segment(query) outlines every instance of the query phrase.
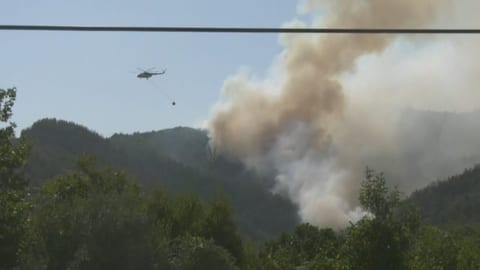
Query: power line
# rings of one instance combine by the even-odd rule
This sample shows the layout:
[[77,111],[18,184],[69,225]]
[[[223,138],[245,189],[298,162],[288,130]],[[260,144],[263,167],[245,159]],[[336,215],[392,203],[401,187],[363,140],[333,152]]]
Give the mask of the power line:
[[480,29],[473,29],[469,28],[459,29],[437,28],[273,28],[241,27],[152,27],[130,26],[84,26],[62,25],[0,25],[0,31],[73,31],[96,32],[179,32],[202,33],[292,33],[344,34],[480,34]]

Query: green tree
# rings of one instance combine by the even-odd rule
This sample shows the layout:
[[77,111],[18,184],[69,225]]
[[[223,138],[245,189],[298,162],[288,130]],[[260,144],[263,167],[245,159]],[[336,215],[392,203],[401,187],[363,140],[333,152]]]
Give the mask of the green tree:
[[212,269],[219,270],[234,270],[238,269],[235,265],[235,260],[229,252],[223,248],[217,245],[212,241],[205,240],[204,238],[191,236],[185,236],[177,238],[171,242],[170,247],[169,255],[171,266],[173,270],[208,270]]
[[79,170],[60,176],[45,184],[40,191],[34,213],[34,227],[39,239],[35,255],[45,263],[47,269],[153,269],[165,262],[158,261],[150,237],[150,227],[148,223],[143,199],[139,186],[128,179],[124,173],[107,169],[99,169],[93,159],[80,159],[79,164]]
[[410,252],[409,268],[414,270],[417,269],[430,269],[434,270],[447,269],[457,269],[457,261],[456,256],[458,251],[454,242],[454,238],[450,235],[433,226],[424,226],[421,230],[416,240],[414,248]]
[[468,235],[461,237],[458,243],[457,264],[458,269],[480,269],[480,236],[477,230],[475,235]]
[[468,228],[464,228],[445,231],[431,225],[427,225],[422,228],[416,238],[415,244],[410,251],[410,255],[409,268],[414,270],[417,269],[478,269],[480,266],[480,236],[477,231],[472,231]]
[[203,226],[202,236],[207,239],[213,239],[214,243],[224,248],[232,254],[236,260],[238,266],[244,264],[243,244],[234,217],[233,209],[228,201],[224,197],[219,197],[212,202],[206,214]]
[[247,241],[244,243],[244,252],[243,250],[244,258],[244,262],[241,268],[243,270],[258,270],[269,269],[271,268],[266,268],[262,266],[262,261],[259,256],[258,251],[258,249],[255,242]]
[[389,191],[387,187],[384,175],[380,173],[378,174],[367,168],[366,175],[366,179],[362,182],[359,199],[361,205],[369,214],[357,223],[347,228],[345,239],[340,256],[339,268],[352,269],[407,269],[408,251],[412,245],[415,233],[419,230],[419,217],[417,211],[409,207],[403,207],[400,203],[400,194],[397,189]]
[[28,218],[27,211],[29,207],[27,200],[27,187],[28,183],[24,177],[22,169],[26,162],[29,148],[24,141],[19,141],[15,139],[15,124],[9,121],[12,115],[12,110],[16,97],[16,88],[6,89],[0,89],[0,128],[0,159],[0,261],[0,269],[8,269],[12,268],[17,264],[22,252],[22,244],[25,240],[25,237],[28,226]]
[[390,192],[387,187],[385,178],[383,173],[376,173],[368,167],[366,170],[366,179],[361,184],[359,199],[360,204],[362,208],[372,214],[376,221],[385,221],[392,218],[394,211],[399,204],[400,200],[400,192],[396,189]]
[[149,223],[153,226],[154,235],[153,237],[158,240],[160,245],[164,245],[164,241],[188,235],[192,235],[197,236],[201,235],[202,230],[205,218],[205,212],[206,210],[203,202],[196,196],[189,194],[182,194],[176,197],[174,197],[167,193],[159,189],[155,189],[146,199],[146,206]]
[[274,269],[294,269],[298,267],[303,267],[309,269],[327,269],[333,267],[336,259],[340,242],[336,234],[333,230],[328,228],[320,229],[310,224],[306,223],[297,226],[292,234],[283,234],[279,239],[268,242],[261,251],[260,255],[265,264],[265,268]]

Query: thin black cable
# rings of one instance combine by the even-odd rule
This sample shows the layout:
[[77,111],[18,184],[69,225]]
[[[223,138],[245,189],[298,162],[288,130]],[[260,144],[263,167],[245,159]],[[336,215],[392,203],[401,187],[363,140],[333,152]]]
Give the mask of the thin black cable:
[[61,25],[0,25],[0,31],[75,31],[98,32],[179,32],[202,33],[297,33],[340,34],[480,34],[480,29],[467,28],[463,29],[457,29],[435,28],[431,29],[421,28],[284,28],[230,27],[148,27],[126,26],[83,26]]
[[147,80],[152,86],[158,90],[160,90],[163,94],[164,96],[168,98],[171,103],[174,104],[176,103],[174,99],[165,91],[163,91],[165,90],[153,81],[155,80],[150,79],[148,80]]

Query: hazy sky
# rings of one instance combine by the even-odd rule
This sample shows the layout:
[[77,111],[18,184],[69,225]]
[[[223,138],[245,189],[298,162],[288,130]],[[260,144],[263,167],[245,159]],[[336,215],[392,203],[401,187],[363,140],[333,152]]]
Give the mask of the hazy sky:
[[[274,58],[281,50],[277,35],[176,33],[109,33],[63,32],[0,32],[0,88],[18,87],[18,96],[14,113],[14,120],[21,129],[44,117],[53,117],[76,122],[107,136],[117,132],[149,131],[178,126],[192,126],[206,118],[212,105],[218,100],[224,79],[246,66],[259,76],[263,76]],[[0,2],[0,24],[116,25],[141,26],[216,26],[277,27],[297,16],[297,1],[255,0],[232,1],[218,0],[137,0],[94,0],[74,1],[52,0],[37,1],[31,0],[8,0]],[[137,68],[167,68],[166,76],[155,78],[157,88],[150,83],[136,78]],[[166,93],[177,102],[177,106],[172,107]]]

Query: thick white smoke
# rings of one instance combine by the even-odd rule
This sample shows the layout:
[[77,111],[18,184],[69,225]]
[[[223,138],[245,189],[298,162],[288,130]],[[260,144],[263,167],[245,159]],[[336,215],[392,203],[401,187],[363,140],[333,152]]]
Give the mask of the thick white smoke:
[[[440,177],[455,173],[480,161],[480,125],[474,116],[420,112],[416,110],[471,111],[478,109],[480,94],[475,87],[478,83],[479,62],[471,57],[480,55],[476,49],[480,42],[469,37],[423,37],[384,35],[286,35],[281,38],[285,49],[274,64],[275,75],[262,81],[257,81],[242,73],[225,80],[222,98],[214,110],[208,122],[212,145],[216,150],[244,161],[246,165],[260,172],[277,176],[275,191],[287,194],[299,207],[301,217],[305,220],[320,225],[340,227],[362,214],[357,205],[358,190],[366,165],[386,172],[390,184],[399,186],[401,190],[408,192]],[[323,27],[405,28],[426,27],[447,22],[458,23],[453,16],[463,10],[468,1],[454,5],[446,0],[345,0],[341,1],[311,0],[302,3],[301,10],[309,13],[321,9],[326,16],[317,18],[313,25]],[[297,21],[291,25],[306,26],[310,25]]]

